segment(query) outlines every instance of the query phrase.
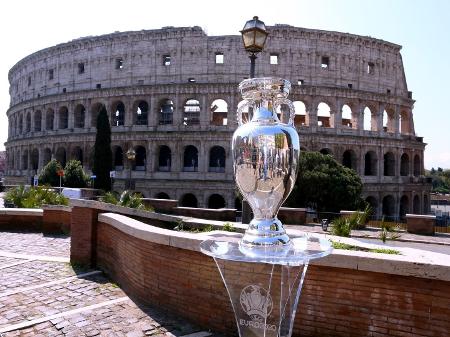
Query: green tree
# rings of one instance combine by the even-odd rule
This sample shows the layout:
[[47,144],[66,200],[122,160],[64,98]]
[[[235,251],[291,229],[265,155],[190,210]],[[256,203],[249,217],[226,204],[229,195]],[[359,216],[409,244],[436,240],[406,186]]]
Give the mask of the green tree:
[[111,190],[111,185],[110,172],[112,169],[112,161],[111,138],[111,130],[107,113],[105,106],[102,106],[97,118],[97,127],[96,138],[94,148],[94,155],[93,172],[96,176],[95,183],[95,187],[101,189],[108,191]]
[[60,178],[57,174],[58,170],[62,170],[62,166],[61,165],[57,160],[53,159],[45,165],[40,174],[38,179],[40,184],[45,185],[55,186],[59,186],[60,182]]
[[359,208],[364,208],[365,202],[361,199],[362,185],[361,179],[353,170],[343,166],[334,160],[331,156],[322,154],[318,152],[302,152],[300,158],[298,176],[295,186],[291,194],[286,203],[286,206],[295,207],[312,207],[319,211],[339,212],[341,210],[355,210]]
[[78,188],[82,188],[86,187],[88,182],[89,178],[83,169],[80,161],[76,160],[70,160],[66,165],[64,171],[65,171],[64,178],[64,186]]

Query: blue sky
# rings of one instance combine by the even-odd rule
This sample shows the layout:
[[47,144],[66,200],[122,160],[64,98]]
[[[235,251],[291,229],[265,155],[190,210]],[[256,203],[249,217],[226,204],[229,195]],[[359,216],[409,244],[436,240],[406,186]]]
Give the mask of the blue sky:
[[425,154],[425,168],[437,167],[450,168],[450,112],[446,103],[450,87],[450,0],[388,0],[368,1],[346,0],[248,1],[242,0],[214,1],[174,0],[168,1],[130,0],[126,1],[82,0],[67,2],[46,0],[34,1],[17,0],[2,3],[0,14],[0,40],[2,47],[0,70],[0,151],[7,137],[7,124],[6,113],[9,103],[7,72],[18,60],[34,51],[83,36],[96,35],[118,31],[152,29],[168,26],[201,26],[210,35],[237,34],[247,20],[257,14],[268,25],[282,23],[300,27],[338,31],[375,37],[402,45],[402,53],[408,86],[416,101],[414,111],[415,130],[418,136],[422,136],[428,145]]

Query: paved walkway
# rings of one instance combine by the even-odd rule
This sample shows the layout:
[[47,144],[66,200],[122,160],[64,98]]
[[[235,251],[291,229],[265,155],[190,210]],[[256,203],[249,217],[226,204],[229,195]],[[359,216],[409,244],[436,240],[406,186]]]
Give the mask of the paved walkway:
[[62,236],[45,236],[35,233],[22,233],[0,232],[0,337],[21,336],[37,336],[41,337],[60,336],[74,337],[93,336],[118,337],[138,337],[142,336],[167,337],[180,336],[199,337],[214,336],[209,332],[204,331],[186,321],[153,307],[145,306],[135,303],[115,284],[110,281],[101,271],[74,269],[69,263],[70,238]]

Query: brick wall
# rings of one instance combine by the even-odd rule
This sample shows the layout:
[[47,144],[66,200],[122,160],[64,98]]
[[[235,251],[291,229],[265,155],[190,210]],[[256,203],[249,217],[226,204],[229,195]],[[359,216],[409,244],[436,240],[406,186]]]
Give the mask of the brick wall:
[[41,231],[42,227],[42,214],[32,215],[8,214],[0,214],[0,230],[5,231]]
[[[324,266],[310,266],[303,288],[294,329],[293,336],[447,336],[450,329],[450,294],[448,290],[450,282]],[[237,331],[227,294],[213,259],[198,252],[145,241],[126,234],[105,223],[98,223],[96,240],[97,264],[112,276],[115,281],[128,293],[139,300],[168,309],[205,327],[229,333]],[[248,271],[248,266],[242,266],[241,270]]]
[[71,212],[70,208],[64,206],[60,207],[51,206],[47,207],[43,206],[43,215],[42,232],[45,234],[55,234],[66,233],[70,232]]

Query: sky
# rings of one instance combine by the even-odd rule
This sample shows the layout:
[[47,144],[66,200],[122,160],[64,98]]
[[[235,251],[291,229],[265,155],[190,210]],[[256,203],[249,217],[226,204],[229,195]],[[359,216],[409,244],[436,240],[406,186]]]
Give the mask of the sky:
[[172,0],[168,1],[134,0],[89,0],[66,1],[46,0],[16,0],[2,2],[0,6],[0,150],[4,150],[4,143],[7,139],[8,125],[6,114],[9,104],[8,70],[22,58],[38,50],[84,36],[105,34],[117,31],[156,29],[166,26],[200,26],[210,35],[238,34],[246,21],[257,15],[268,25],[280,23],[300,27],[337,31],[373,37],[389,41],[404,46],[401,51],[409,90],[413,92],[413,97],[416,101],[413,109],[416,135],[423,137],[427,145],[425,155],[425,168],[435,167],[450,168],[450,112],[446,100],[450,87],[450,0],[297,0],[271,1],[265,0],[252,1],[238,0]]

